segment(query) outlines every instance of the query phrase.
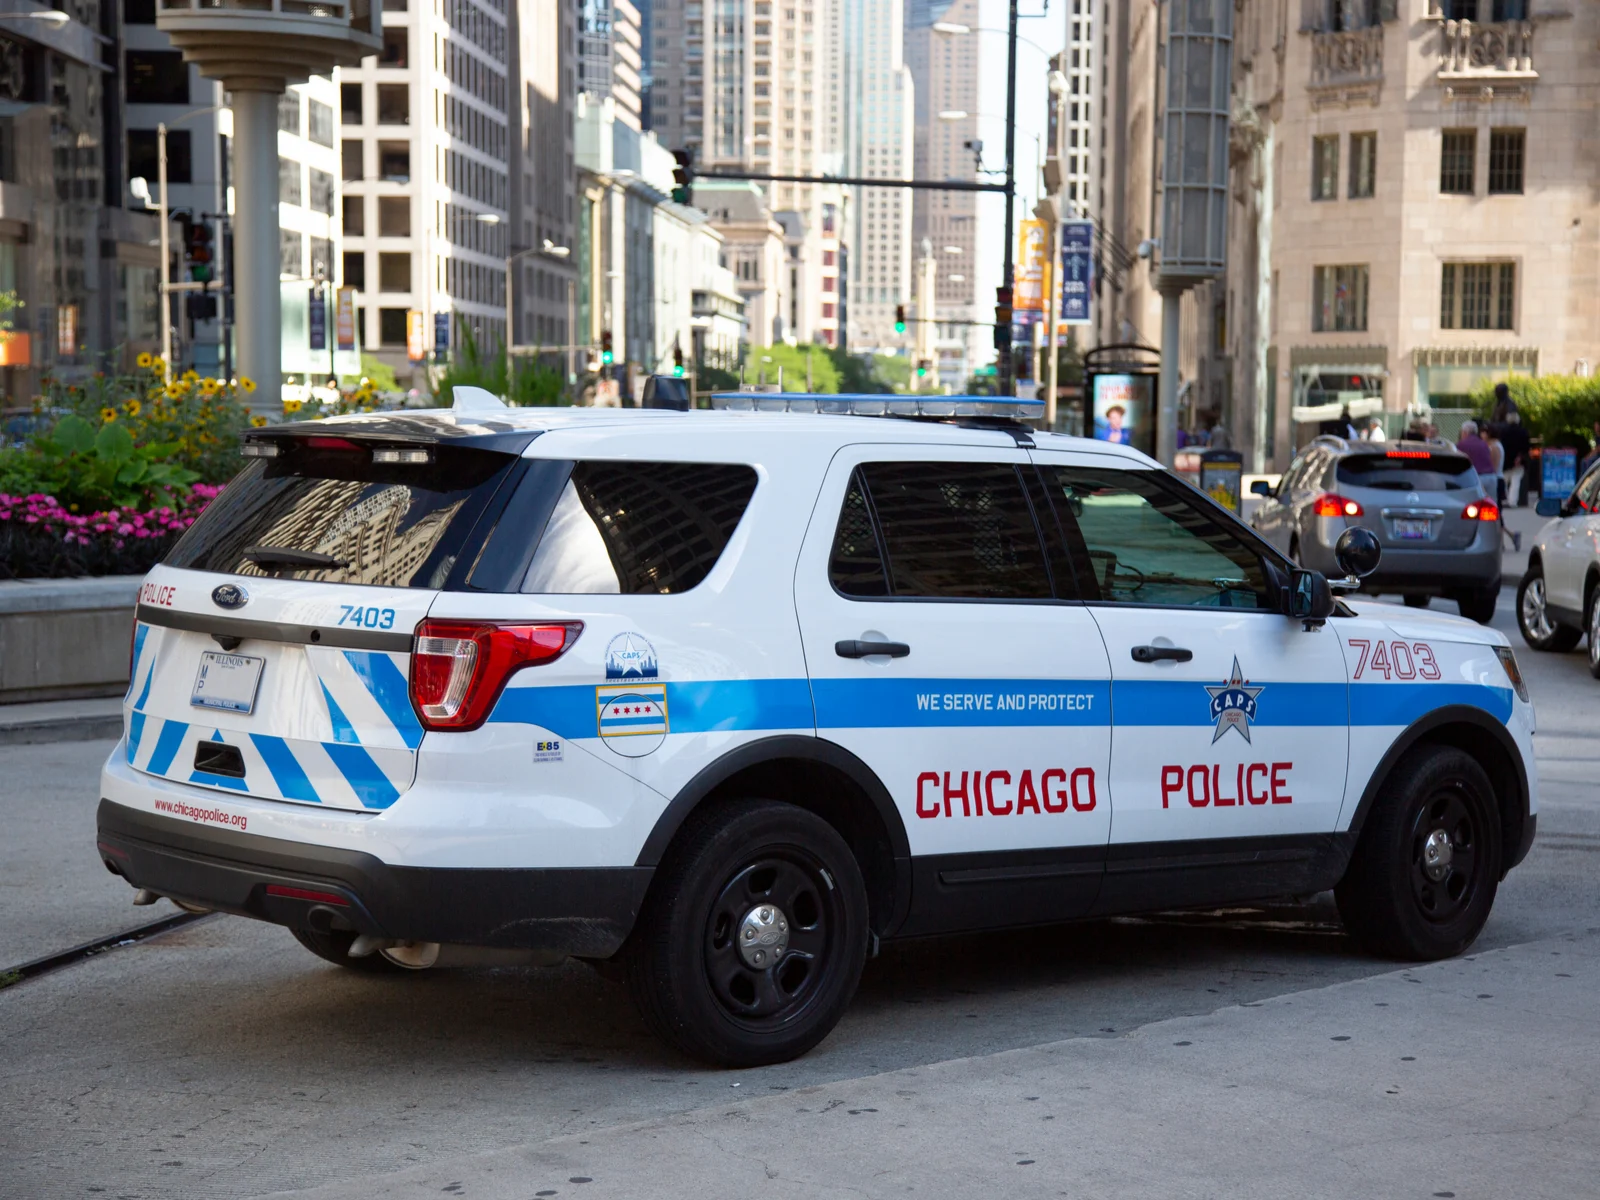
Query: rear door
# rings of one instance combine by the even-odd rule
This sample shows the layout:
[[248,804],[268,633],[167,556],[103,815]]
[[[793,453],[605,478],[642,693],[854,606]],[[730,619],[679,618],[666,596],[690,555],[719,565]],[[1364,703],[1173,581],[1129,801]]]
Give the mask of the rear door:
[[795,594],[820,734],[861,757],[888,789],[906,827],[914,864],[912,933],[1081,916],[1095,897],[1112,816],[1104,781],[1109,761],[1108,665],[1100,634],[1075,595],[1070,569],[1035,522],[1037,482],[1021,450],[873,446],[842,449],[829,470],[797,568]]
[[1543,560],[1548,602],[1577,613],[1582,609],[1582,589],[1589,564],[1600,556],[1600,466],[1596,466],[1580,480],[1572,496],[1563,507],[1562,518],[1549,539],[1550,551]]
[[133,676],[125,704],[127,761],[150,775],[263,798],[363,810],[387,809],[412,784],[422,731],[408,697],[412,633],[438,593],[471,559],[495,513],[496,497],[521,460],[510,454],[442,445],[418,448],[412,463],[376,463],[373,445],[341,437],[279,438],[275,457],[260,459],[229,484],[142,587],[135,636]]

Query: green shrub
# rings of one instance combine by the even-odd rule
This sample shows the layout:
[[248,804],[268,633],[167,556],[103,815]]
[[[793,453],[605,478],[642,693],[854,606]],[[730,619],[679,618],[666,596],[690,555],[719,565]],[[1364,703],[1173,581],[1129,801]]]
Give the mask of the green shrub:
[[[1505,381],[1516,404],[1523,424],[1533,436],[1542,438],[1546,445],[1586,448],[1590,446],[1595,423],[1600,420],[1600,378],[1585,378],[1568,375],[1550,375],[1537,377],[1513,377]],[[1473,405],[1486,417],[1491,413],[1495,402],[1493,383],[1484,383],[1472,394]]]
[[148,443],[138,446],[125,424],[113,421],[96,427],[75,413],[62,417],[48,434],[35,435],[26,450],[7,466],[19,473],[30,468],[35,475],[28,487],[21,478],[9,481],[5,491],[22,494],[41,493],[55,496],[63,505],[85,512],[122,506],[171,504],[186,487],[200,478],[199,473],[171,461],[177,453],[176,443]]

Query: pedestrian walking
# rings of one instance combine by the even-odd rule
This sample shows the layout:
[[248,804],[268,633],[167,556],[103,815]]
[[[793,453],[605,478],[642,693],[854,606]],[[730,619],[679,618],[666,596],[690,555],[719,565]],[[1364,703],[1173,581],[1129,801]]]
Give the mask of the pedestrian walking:
[[1477,422],[1469,420],[1462,423],[1460,436],[1457,441],[1456,446],[1471,462],[1480,479],[1493,473],[1493,461],[1487,444],[1479,435],[1479,428]]
[[1522,424],[1520,414],[1513,405],[1508,414],[1501,435],[1501,440],[1505,450],[1505,463],[1504,467],[1507,503],[1513,507],[1521,507],[1525,501],[1524,490],[1527,469],[1531,461],[1531,440],[1526,427]]
[[1367,430],[1364,435],[1364,439],[1370,442],[1386,442],[1386,436],[1381,419],[1374,416],[1370,422]]

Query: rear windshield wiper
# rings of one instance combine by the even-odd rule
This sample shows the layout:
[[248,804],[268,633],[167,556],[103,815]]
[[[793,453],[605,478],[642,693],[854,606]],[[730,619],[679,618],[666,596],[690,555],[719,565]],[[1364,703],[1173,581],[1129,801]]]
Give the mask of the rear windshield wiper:
[[264,566],[323,568],[342,568],[349,565],[347,561],[321,552],[284,547],[262,546],[247,546],[242,553],[243,558]]

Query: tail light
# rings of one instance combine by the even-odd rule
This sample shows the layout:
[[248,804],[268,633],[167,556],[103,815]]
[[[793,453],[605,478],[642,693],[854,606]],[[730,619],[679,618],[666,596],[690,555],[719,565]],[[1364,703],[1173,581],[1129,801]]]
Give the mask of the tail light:
[[1314,514],[1319,517],[1361,517],[1364,511],[1361,505],[1354,500],[1343,497],[1335,493],[1324,493],[1315,498],[1313,502]]
[[519,669],[553,661],[575,642],[583,627],[581,622],[534,624],[505,624],[432,619],[421,622],[416,629],[410,676],[411,701],[424,728],[430,730],[468,730],[480,727],[497,701],[509,676]]
[[1471,502],[1466,505],[1461,515],[1463,519],[1490,522],[1498,522],[1500,518],[1500,509],[1494,501],[1484,499]]

